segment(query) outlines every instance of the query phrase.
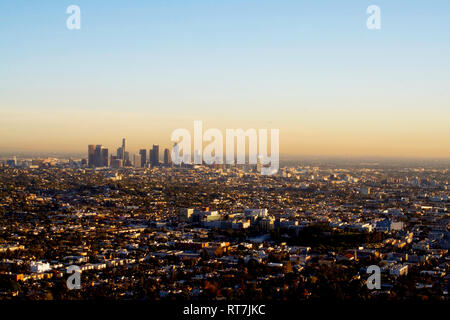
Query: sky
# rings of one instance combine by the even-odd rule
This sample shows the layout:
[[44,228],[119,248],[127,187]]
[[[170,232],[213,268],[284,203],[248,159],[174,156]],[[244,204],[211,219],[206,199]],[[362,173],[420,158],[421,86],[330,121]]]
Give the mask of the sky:
[[[409,0],[332,1],[268,0],[159,0],[144,1],[106,0],[36,1],[0,0],[0,151],[48,151],[85,152],[88,144],[101,144],[115,151],[124,136],[131,151],[156,145],[170,146],[171,131],[183,127],[193,132],[193,120],[202,120],[204,128],[280,129],[280,154],[302,155],[450,158],[450,4],[448,0],[423,1]],[[66,25],[68,5],[78,5],[81,10],[81,29],[69,30]],[[366,8],[377,4],[381,10],[381,30],[368,30]]]

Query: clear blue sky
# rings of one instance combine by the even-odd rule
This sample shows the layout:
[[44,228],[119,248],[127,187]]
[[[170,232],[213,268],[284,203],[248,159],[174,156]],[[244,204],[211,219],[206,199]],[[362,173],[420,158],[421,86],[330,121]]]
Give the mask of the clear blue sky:
[[[0,112],[2,116],[0,147],[21,146],[29,149],[38,140],[57,132],[61,139],[65,137],[60,122],[67,121],[67,139],[73,149],[80,149],[89,142],[83,137],[93,135],[93,122],[87,121],[80,136],[69,121],[76,119],[75,111],[81,117],[104,117],[104,125],[116,127],[121,118],[129,124],[111,138],[112,130],[104,130],[104,137],[100,133],[98,143],[110,144],[109,138],[120,143],[120,136],[133,137],[136,145],[150,142],[136,141],[139,134],[135,127],[143,126],[141,115],[150,115],[145,133],[158,143],[165,144],[171,131],[177,127],[191,125],[194,119],[206,120],[212,127],[277,127],[287,132],[284,144],[286,153],[314,153],[316,141],[308,140],[308,135],[325,141],[336,134],[346,141],[365,128],[399,135],[396,143],[412,146],[404,152],[413,155],[420,152],[419,144],[439,135],[439,144],[450,142],[444,138],[450,132],[444,121],[450,118],[450,1],[378,0],[364,1],[218,0],[82,1],[37,1],[3,0],[0,4]],[[73,3],[81,8],[81,30],[70,31],[66,27],[66,8]],[[381,30],[366,29],[366,8],[373,3],[381,8]],[[411,134],[409,126],[415,127],[424,141],[405,141]],[[355,140],[348,145],[343,142],[342,147],[350,155],[359,142]],[[370,150],[378,150],[377,137],[366,133],[366,138],[374,144]],[[67,148],[58,141],[49,139],[48,148]],[[396,147],[376,151],[388,154]],[[440,154],[437,146],[428,152]],[[347,128],[352,124],[357,124],[354,132]],[[361,149],[354,154],[371,153]],[[428,131],[420,130],[423,121]],[[317,142],[326,149],[326,142]]]

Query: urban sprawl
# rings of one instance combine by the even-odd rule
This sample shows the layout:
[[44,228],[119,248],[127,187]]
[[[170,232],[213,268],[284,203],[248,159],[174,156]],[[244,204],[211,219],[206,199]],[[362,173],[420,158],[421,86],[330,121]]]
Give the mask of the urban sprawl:
[[[125,138],[115,156],[108,155],[108,150],[99,145],[89,145],[87,159],[29,159],[22,157],[0,161],[0,299],[100,299],[203,300],[319,300],[323,299],[380,300],[448,300],[449,264],[449,165],[419,165],[368,163],[303,163],[283,164],[276,175],[261,176],[259,165],[172,165],[168,148],[160,159],[159,146],[154,145],[149,153],[144,149],[132,157],[126,152]],[[367,268],[373,264],[381,268],[381,289],[367,288]],[[70,290],[67,286],[68,268],[74,265],[80,268],[81,289]]]

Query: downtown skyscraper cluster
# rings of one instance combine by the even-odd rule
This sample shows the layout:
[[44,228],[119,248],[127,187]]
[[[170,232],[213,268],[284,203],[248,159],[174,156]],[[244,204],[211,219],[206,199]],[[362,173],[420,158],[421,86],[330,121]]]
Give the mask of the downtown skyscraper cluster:
[[[134,154],[131,158],[129,153],[126,149],[126,139],[122,138],[122,145],[117,150],[116,155],[111,155],[109,158],[109,150],[101,145],[88,145],[88,166],[92,168],[99,167],[110,167],[114,168],[131,167],[139,168],[156,167],[161,166],[160,160],[159,145],[153,145],[147,154],[147,149],[140,149],[138,154]],[[163,164],[166,166],[170,165],[171,161],[170,156],[170,151],[166,148],[164,151]]]
[[91,167],[107,167],[109,166],[108,155],[109,152],[107,148],[102,148],[102,145],[89,145],[88,148],[88,166]]

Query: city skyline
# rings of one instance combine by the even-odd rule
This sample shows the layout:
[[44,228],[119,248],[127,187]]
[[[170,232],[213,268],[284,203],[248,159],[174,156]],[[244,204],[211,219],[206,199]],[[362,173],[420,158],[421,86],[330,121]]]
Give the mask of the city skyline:
[[[163,149],[163,153],[162,158],[159,151],[159,145],[153,144],[152,148],[147,153],[147,149],[139,149],[138,153],[130,152],[126,147],[127,143],[126,138],[122,138],[122,145],[116,149],[116,152],[110,152],[108,148],[104,148],[102,144],[89,144],[88,147],[87,158],[83,158],[82,161],[86,165],[91,168],[100,167],[108,167],[115,168],[128,167],[145,168],[148,166],[153,167],[163,165],[167,166],[171,163],[170,152],[167,148]],[[16,157],[14,157],[14,161],[16,161]],[[162,159],[163,162],[159,161]]]
[[[331,160],[347,159],[362,160],[412,160],[440,160],[445,161],[450,160],[450,156],[437,156],[424,154],[420,155],[413,155],[397,154],[391,155],[381,154],[350,154],[341,152],[336,154],[316,153],[289,153],[280,151],[280,157],[284,160],[326,159]],[[83,142],[83,148],[67,149],[60,149],[51,147],[45,148],[26,148],[18,147],[14,148],[4,147],[0,147],[0,158],[16,156],[29,157],[39,156],[40,157],[50,157],[58,155],[64,157],[83,157],[86,153],[86,143]],[[132,142],[129,150],[130,156],[139,155],[145,146],[151,152],[151,145],[156,145],[151,142],[140,144]],[[107,144],[102,143],[98,145],[107,149],[112,150],[114,154],[116,153],[114,141]],[[164,144],[156,143],[157,146],[161,146],[163,151],[166,149],[171,152],[173,146],[173,142],[169,142]],[[95,142],[91,141],[88,145],[98,146]],[[159,154],[159,160],[163,159],[163,155]],[[191,152],[193,156],[194,149],[192,147]],[[207,144],[203,145],[204,150]],[[146,159],[149,160],[149,154]],[[246,157],[249,155],[246,152]]]

